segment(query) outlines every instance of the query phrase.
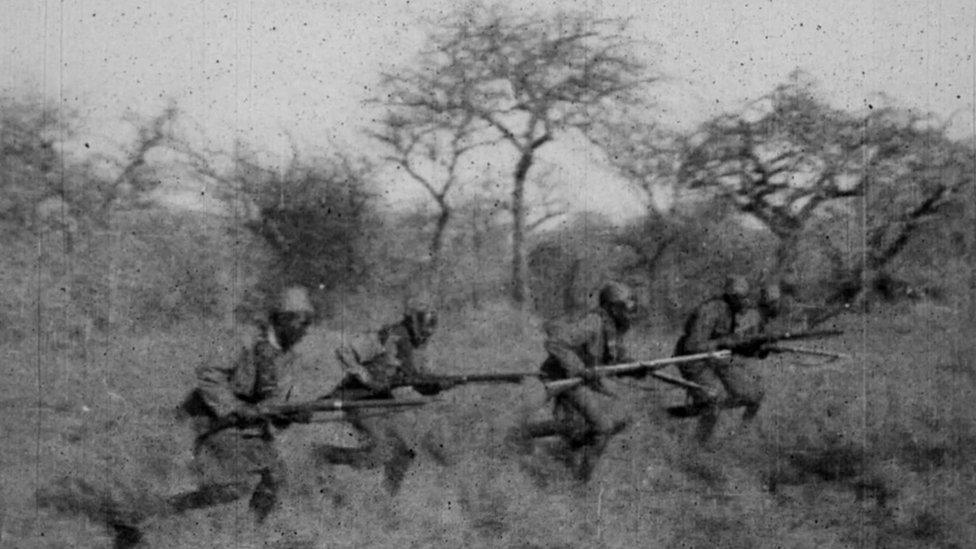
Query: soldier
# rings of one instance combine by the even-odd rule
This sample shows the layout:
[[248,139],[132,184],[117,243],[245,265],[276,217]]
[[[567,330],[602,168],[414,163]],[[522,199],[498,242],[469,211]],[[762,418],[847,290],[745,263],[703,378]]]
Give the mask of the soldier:
[[[424,363],[426,346],[437,326],[437,314],[424,307],[409,307],[399,322],[384,326],[374,333],[360,334],[349,339],[335,351],[345,376],[328,396],[345,400],[381,399],[393,398],[392,390],[400,387],[413,386],[415,390],[425,396],[434,395],[449,387],[447,382],[433,382],[422,385],[411,385],[409,380],[430,375]],[[346,418],[363,440],[363,445],[353,448],[330,445],[319,445],[315,450],[318,460],[323,463],[346,465],[359,469],[384,468],[384,484],[391,495],[397,493],[415,454],[392,423],[380,416],[354,410],[346,411]]]
[[612,282],[605,285],[599,293],[599,307],[576,319],[560,319],[547,323],[545,348],[549,355],[540,368],[545,377],[553,379],[580,377],[586,384],[559,393],[554,400],[553,419],[528,425],[525,434],[532,438],[558,435],[563,437],[572,448],[580,450],[577,477],[584,482],[589,480],[611,437],[626,427],[626,421],[614,422],[600,410],[594,392],[605,392],[593,367],[628,362],[622,339],[629,329],[637,309],[632,290],[622,283]]
[[129,489],[121,499],[111,488],[97,487],[82,479],[66,478],[39,494],[39,501],[63,511],[79,512],[114,529],[116,548],[135,547],[142,540],[139,524],[151,516],[163,516],[234,501],[250,494],[250,507],[257,523],[263,523],[275,506],[278,492],[284,480],[285,467],[274,445],[275,429],[285,428],[290,421],[308,421],[298,413],[287,419],[276,419],[274,426],[265,421],[264,407],[281,398],[285,384],[283,378],[294,358],[292,350],[305,334],[313,317],[313,309],[304,288],[292,287],[283,292],[280,302],[243,347],[234,361],[228,364],[206,364],[197,369],[198,385],[181,404],[181,410],[192,419],[196,436],[191,470],[199,477],[198,489],[168,497],[145,493],[131,494]]
[[759,349],[748,349],[732,346],[734,338],[756,335],[763,329],[763,320],[758,310],[749,304],[749,285],[745,278],[740,276],[730,276],[726,282],[723,294],[699,305],[686,322],[684,332],[676,345],[675,356],[716,351],[722,349],[731,349],[734,354],[733,361],[698,361],[679,365],[680,372],[687,380],[701,385],[710,386],[707,371],[715,375],[727,391],[727,400],[720,404],[715,397],[701,390],[689,389],[688,393],[691,405],[684,408],[691,415],[699,415],[697,438],[703,442],[709,440],[717,422],[720,407],[744,407],[743,422],[750,422],[757,414],[764,394],[758,377],[744,358],[754,356]]
[[775,282],[768,282],[761,288],[758,308],[764,327],[775,320],[786,312],[781,288],[779,284]]
[[[274,430],[288,426],[282,419],[274,425],[256,420],[266,417],[264,406],[282,401],[285,394],[283,378],[295,356],[291,349],[304,337],[313,318],[314,311],[304,288],[293,287],[285,291],[278,306],[271,312],[268,324],[258,325],[258,331],[232,364],[206,364],[197,370],[198,386],[184,402],[183,408],[192,418],[197,435],[192,468],[200,478],[200,486],[197,490],[175,496],[170,500],[176,512],[234,501],[251,493],[249,505],[258,524],[263,522],[275,506],[278,492],[284,481],[285,467],[274,445]],[[241,424],[250,426],[214,430],[215,421],[239,420]],[[295,415],[292,420],[303,420]]]

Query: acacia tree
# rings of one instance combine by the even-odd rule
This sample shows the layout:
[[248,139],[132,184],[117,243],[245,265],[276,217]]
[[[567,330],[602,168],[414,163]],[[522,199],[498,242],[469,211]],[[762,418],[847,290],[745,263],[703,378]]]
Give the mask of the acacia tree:
[[682,151],[678,178],[681,185],[718,196],[759,221],[779,239],[776,261],[778,271],[788,270],[800,238],[813,221],[836,215],[827,208],[836,204],[838,213],[856,213],[853,196],[866,200],[866,218],[861,220],[866,242],[863,260],[850,268],[836,290],[848,298],[860,298],[888,264],[899,254],[923,221],[938,212],[968,180],[966,149],[946,137],[945,127],[928,118],[895,108],[872,108],[865,116],[830,108],[817,98],[811,84],[795,81],[780,86],[756,103],[749,112],[721,115],[705,123]]
[[253,155],[238,147],[232,173],[220,173],[209,163],[196,163],[196,169],[217,181],[223,200],[243,211],[242,225],[265,242],[270,247],[275,259],[267,278],[271,285],[300,284],[329,291],[362,283],[368,279],[371,268],[368,249],[379,223],[375,210],[375,196],[369,189],[370,174],[374,167],[365,159],[339,152],[310,159],[300,158],[295,147],[289,164],[281,171],[270,169],[253,160]]
[[[151,176],[146,156],[158,148],[175,148],[177,144],[172,126],[179,113],[172,102],[153,117],[129,116],[128,120],[136,130],[135,140],[128,144],[121,144],[119,152],[112,154],[89,151],[77,126],[74,112],[64,112],[35,98],[0,97],[0,185],[4,195],[0,202],[0,213],[5,221],[27,226],[34,217],[46,215],[45,206],[57,205],[58,213],[82,220],[85,224],[103,228],[111,224],[111,212],[114,207],[132,202],[151,191],[159,184],[159,179]],[[96,164],[113,167],[114,175],[106,176],[93,168]],[[73,155],[64,149],[81,146],[85,148],[84,154]]]
[[511,299],[521,305],[526,297],[523,249],[526,229],[526,184],[540,148],[554,140],[561,131],[589,131],[596,122],[621,106],[641,103],[640,88],[655,78],[648,76],[647,66],[630,54],[634,42],[623,34],[627,26],[622,20],[593,18],[590,14],[566,12],[528,18],[496,7],[471,4],[435,28],[417,62],[418,68],[384,76],[387,82],[396,84],[383,101],[396,108],[444,114],[456,124],[468,115],[477,120],[514,149],[516,158],[512,174],[510,210],[513,219]]
[[[432,274],[440,271],[446,230],[455,211],[448,194],[459,185],[461,173],[461,159],[471,151],[490,142],[479,139],[481,128],[477,120],[470,112],[462,112],[456,116],[452,113],[440,113],[428,109],[416,108],[402,111],[392,110],[383,118],[379,129],[369,133],[373,138],[385,145],[389,152],[383,158],[394,163],[412,179],[423,187],[436,204],[439,209],[429,247]],[[401,83],[387,76],[385,86],[395,90]]]
[[871,164],[878,155],[865,138],[862,121],[851,114],[831,108],[816,98],[809,86],[784,84],[752,105],[755,112],[721,115],[705,123],[691,139],[682,154],[678,176],[680,182],[689,188],[711,192],[758,220],[779,239],[776,262],[779,269],[786,268],[804,229],[821,206],[828,201],[860,195]]

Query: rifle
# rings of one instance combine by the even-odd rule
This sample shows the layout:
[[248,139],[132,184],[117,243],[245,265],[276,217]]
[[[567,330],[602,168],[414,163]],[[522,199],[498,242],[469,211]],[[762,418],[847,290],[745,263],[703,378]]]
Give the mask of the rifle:
[[[731,351],[724,350],[702,353],[645,361],[598,367],[593,368],[599,377],[605,377],[640,372],[647,372],[659,379],[688,388],[707,390],[704,386],[669,376],[660,376],[656,370],[662,369],[670,365],[707,360],[719,360],[731,358]],[[563,379],[554,380],[544,384],[550,397],[583,383],[583,379],[579,377],[572,377]]]
[[735,336],[724,338],[720,341],[722,346],[735,351],[740,351],[752,352],[766,347],[764,346],[781,341],[786,341],[810,339],[815,339],[842,335],[844,332],[840,330],[807,330],[809,331],[791,332],[773,332],[749,336]]
[[276,405],[263,408],[262,413],[252,418],[243,418],[232,415],[216,418],[206,436],[231,427],[242,428],[260,426],[265,426],[270,423],[287,422],[311,422],[313,412],[337,412],[350,410],[371,409],[394,409],[423,406],[435,400],[429,398],[397,399],[379,399],[347,400],[332,398],[321,398],[310,401],[298,403]]
[[832,360],[845,359],[850,359],[851,355],[842,353],[838,353],[816,350],[803,347],[774,345],[776,346],[767,346],[762,349],[772,353],[789,353],[825,357]]
[[427,375],[408,377],[402,385],[409,386],[433,386],[446,389],[468,384],[496,384],[500,383],[517,384],[528,378],[538,378],[541,374],[537,372],[518,372],[512,373],[465,374],[457,375]]
[[807,323],[808,326],[813,327],[817,326],[841,314],[850,310],[851,304],[845,303],[826,310],[817,315],[808,318]]

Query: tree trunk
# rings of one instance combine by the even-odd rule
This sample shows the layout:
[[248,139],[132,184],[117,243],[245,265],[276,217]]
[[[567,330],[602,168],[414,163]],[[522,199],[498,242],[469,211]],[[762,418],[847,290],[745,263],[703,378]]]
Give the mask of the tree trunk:
[[513,220],[511,299],[518,308],[522,308],[527,296],[524,260],[525,212],[524,206],[526,177],[533,160],[533,150],[524,150],[519,160],[514,173],[514,183],[512,195],[511,211]]
[[430,246],[431,265],[433,271],[438,272],[441,266],[444,240],[446,233],[446,228],[450,220],[452,212],[446,205],[440,204],[440,212],[437,218],[434,232]]
[[436,298],[438,307],[441,306],[445,298],[443,293],[445,288],[444,279],[443,251],[444,241],[446,234],[446,229],[451,217],[452,213],[449,207],[445,203],[440,203],[440,212],[437,218],[434,232],[430,246],[430,253],[431,261],[427,279],[428,284],[428,288]]
[[772,274],[774,278],[779,278],[790,271],[793,267],[797,257],[797,250],[800,240],[800,234],[799,232],[792,234],[782,235],[776,249],[774,261],[775,261]]

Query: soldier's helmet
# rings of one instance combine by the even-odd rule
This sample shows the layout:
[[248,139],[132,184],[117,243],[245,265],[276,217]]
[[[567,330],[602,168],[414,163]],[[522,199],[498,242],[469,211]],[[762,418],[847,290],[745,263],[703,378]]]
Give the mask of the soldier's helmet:
[[616,309],[628,315],[636,314],[637,306],[633,290],[627,285],[616,281],[612,281],[603,286],[599,293],[599,304],[602,309],[609,311]]
[[311,316],[314,312],[314,308],[311,303],[307,290],[303,287],[297,286],[293,286],[285,289],[282,293],[279,301],[276,305],[274,312],[279,313],[288,313],[305,314]]
[[406,308],[404,314],[403,322],[410,333],[414,346],[422,345],[430,339],[436,330],[438,322],[437,314],[430,307],[414,305]]
[[731,275],[726,278],[723,291],[724,295],[741,299],[747,298],[750,290],[750,286],[747,279],[743,276],[739,275]]
[[782,289],[779,283],[771,282],[764,285],[761,290],[760,298],[762,303],[769,304],[778,303],[782,297]]

